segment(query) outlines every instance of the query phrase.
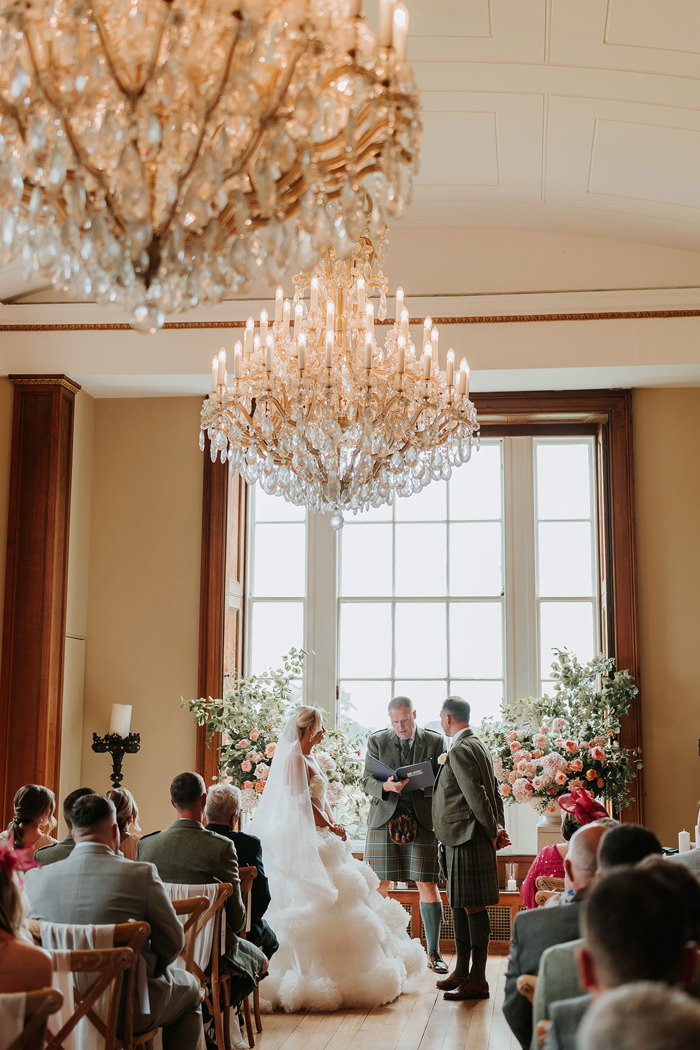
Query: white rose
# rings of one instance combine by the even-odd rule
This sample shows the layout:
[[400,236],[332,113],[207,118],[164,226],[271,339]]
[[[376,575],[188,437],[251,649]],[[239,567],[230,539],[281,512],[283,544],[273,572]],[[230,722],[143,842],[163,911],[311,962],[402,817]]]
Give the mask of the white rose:
[[448,752],[446,751],[439,756],[437,760],[439,765],[444,765],[447,761],[448,756]]

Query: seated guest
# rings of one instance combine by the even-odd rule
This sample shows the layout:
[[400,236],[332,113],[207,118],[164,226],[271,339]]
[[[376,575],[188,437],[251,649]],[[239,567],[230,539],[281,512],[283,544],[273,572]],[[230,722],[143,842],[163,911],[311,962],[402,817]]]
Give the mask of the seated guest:
[[139,840],[141,836],[141,829],[138,823],[138,809],[134,797],[128,789],[122,787],[110,789],[105,793],[105,797],[111,800],[115,807],[120,839],[120,849],[126,859],[135,860]]
[[71,817],[75,848],[69,857],[57,864],[29,871],[25,879],[25,890],[29,899],[31,918],[55,923],[89,925],[125,923],[131,920],[148,922],[152,932],[142,951],[147,964],[150,1013],[141,1013],[138,991],[136,995],[134,1030],[138,1033],[154,1027],[163,1027],[163,1050],[196,1050],[202,1033],[201,994],[196,977],[173,965],[184,945],[184,935],[172,905],[152,865],[135,863],[117,855],[119,835],[114,804],[99,794],[90,794],[79,799],[72,808]]
[[681,864],[687,867],[700,881],[700,846],[695,846],[697,848],[681,853],[670,855],[667,859]]
[[[579,981],[577,955],[583,941],[577,940],[548,948],[542,957],[533,1005],[533,1017],[534,1025],[550,1016],[549,1008],[552,1002],[579,996],[583,990]],[[661,846],[656,836],[640,825],[632,824],[623,825],[601,820],[599,823],[608,829],[599,843],[597,862],[599,875],[617,867],[647,862],[645,858],[658,862]]]
[[216,784],[208,789],[206,807],[207,830],[228,838],[234,843],[239,866],[254,866],[258,871],[251,888],[251,926],[247,938],[262,950],[269,959],[279,946],[276,936],[263,917],[270,902],[269,886],[264,870],[261,843],[255,836],[234,830],[239,817],[241,796],[239,788],[228,784]]
[[524,1050],[528,1050],[532,1034],[532,1005],[517,989],[517,978],[522,974],[537,974],[542,953],[552,945],[569,941],[579,936],[579,926],[582,903],[595,876],[597,846],[607,829],[596,824],[590,824],[574,833],[564,865],[567,882],[574,892],[572,902],[557,908],[529,910],[519,913],[514,919],[511,945],[506,975],[505,999],[503,1009],[507,1022]]
[[634,868],[621,867],[601,877],[589,894],[583,920],[584,945],[579,949],[579,971],[582,985],[590,994],[553,1003],[551,1007],[551,1022],[545,1043],[546,1050],[575,1050],[579,1025],[592,1000],[612,988],[638,981],[652,981],[687,987],[693,981],[698,948],[690,940],[700,905],[700,888],[691,877],[690,901],[665,872],[661,874],[653,867]]
[[662,847],[656,835],[650,830],[639,824],[625,823],[609,829],[601,840],[598,852],[598,870],[601,875],[614,868],[626,865],[636,865],[647,857],[655,854],[662,855]]
[[226,954],[222,960],[222,967],[231,977],[231,1000],[235,1005],[251,992],[267,968],[266,956],[254,945],[236,935],[245,925],[246,913],[241,896],[236,852],[231,840],[205,830],[202,821],[206,804],[206,789],[202,776],[187,771],[175,777],[170,786],[171,802],[177,813],[177,819],[168,829],[143,836],[138,843],[136,859],[152,862],[164,882],[190,886],[223,882],[232,884],[234,891],[226,906],[227,931]]
[[23,915],[23,906],[20,890],[16,880],[18,874],[34,866],[30,850],[15,849],[9,842],[2,841],[0,845],[0,993],[22,992],[51,986],[53,973],[52,959],[46,952],[19,938]]
[[636,982],[606,992],[593,1002],[581,1025],[578,1037],[578,1050],[599,1050],[612,1046],[617,1050],[696,1050],[700,1045],[700,1005],[682,992],[652,982]]
[[520,887],[520,895],[526,907],[531,909],[536,907],[536,879],[541,876],[546,876],[564,879],[564,859],[567,853],[569,840],[579,828],[599,819],[607,817],[607,812],[594,798],[592,794],[584,789],[573,788],[571,793],[562,795],[556,800],[562,812],[561,831],[563,842],[544,847],[536,857]]
[[36,850],[34,860],[43,867],[64,859],[72,853],[75,844],[71,832],[72,825],[71,816],[72,807],[79,798],[95,793],[92,788],[82,787],[69,793],[65,798],[63,804],[63,817],[68,830],[68,835],[62,840],[51,845],[42,846]]
[[56,806],[55,797],[51,790],[41,785],[28,784],[20,788],[14,796],[14,813],[6,831],[2,832],[0,838],[12,841],[17,848],[29,849],[33,852],[43,846],[55,843],[56,839],[49,834],[57,824],[54,815]]

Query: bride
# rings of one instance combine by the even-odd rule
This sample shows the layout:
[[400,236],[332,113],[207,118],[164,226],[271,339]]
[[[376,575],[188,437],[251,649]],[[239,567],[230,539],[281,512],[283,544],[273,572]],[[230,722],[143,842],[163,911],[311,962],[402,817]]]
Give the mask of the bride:
[[267,917],[281,944],[270,962],[268,977],[261,986],[261,1001],[265,1009],[333,1011],[341,1007],[372,1007],[391,1001],[401,994],[407,978],[423,970],[426,958],[419,941],[410,939],[406,932],[407,914],[398,902],[382,897],[378,891],[379,880],[369,866],[353,858],[343,827],[335,822],[326,798],[327,782],[311,752],[324,736],[321,710],[303,705],[291,715],[278,742],[263,795],[249,830],[260,837],[272,897]]

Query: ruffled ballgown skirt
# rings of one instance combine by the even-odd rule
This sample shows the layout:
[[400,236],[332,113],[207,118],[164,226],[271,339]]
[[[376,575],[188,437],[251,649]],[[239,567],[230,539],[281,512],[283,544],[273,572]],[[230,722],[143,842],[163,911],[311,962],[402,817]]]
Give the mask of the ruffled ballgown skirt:
[[298,907],[276,908],[273,900],[266,916],[281,945],[270,961],[269,976],[259,985],[262,1010],[284,1009],[287,1013],[302,1010],[331,1011],[344,1007],[373,1007],[392,1001],[401,994],[408,979],[422,971],[426,964],[424,951],[419,941],[411,939],[406,932],[407,912],[398,902],[383,897],[378,893],[379,880],[368,865],[353,858],[349,844],[328,831],[318,831],[319,855],[338,897],[331,904],[325,896],[314,908],[314,886],[310,887]]

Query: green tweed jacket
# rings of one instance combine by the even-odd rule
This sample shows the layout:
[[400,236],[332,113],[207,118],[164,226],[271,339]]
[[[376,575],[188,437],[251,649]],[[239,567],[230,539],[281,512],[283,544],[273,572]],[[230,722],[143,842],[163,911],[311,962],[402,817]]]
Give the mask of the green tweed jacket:
[[491,754],[483,743],[470,728],[461,733],[448,754],[444,765],[440,766],[433,790],[432,807],[433,825],[437,839],[445,845],[453,847],[461,845],[484,833],[490,839],[496,839],[499,824],[504,824],[503,802],[497,789]]
[[70,856],[74,848],[74,842],[70,833],[66,838],[53,844],[42,847],[35,852],[34,859],[39,865],[43,867],[63,860]]
[[[407,762],[401,758],[401,741],[392,727],[372,734],[368,741],[363,782],[364,791],[370,796],[370,810],[368,818],[368,827],[374,829],[384,826],[394,816],[401,794],[383,792],[383,783],[372,775],[369,759],[370,755],[393,769],[406,765],[430,760],[435,774],[438,769],[437,758],[445,749],[445,741],[441,734],[416,726],[413,750]],[[406,799],[412,802],[417,821],[427,830],[432,830],[431,803],[433,787],[408,793]]]

